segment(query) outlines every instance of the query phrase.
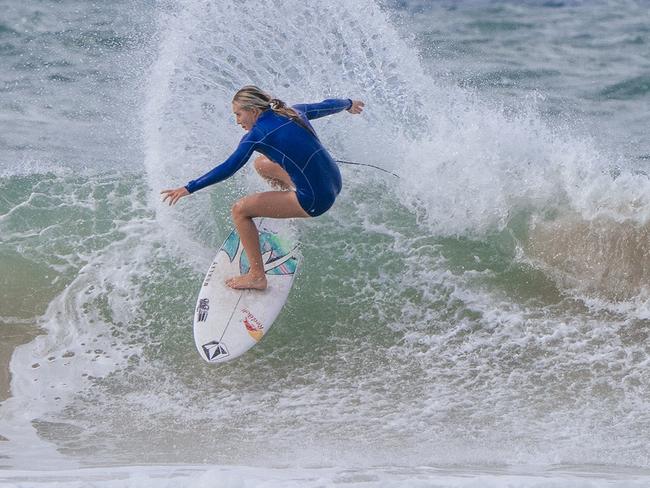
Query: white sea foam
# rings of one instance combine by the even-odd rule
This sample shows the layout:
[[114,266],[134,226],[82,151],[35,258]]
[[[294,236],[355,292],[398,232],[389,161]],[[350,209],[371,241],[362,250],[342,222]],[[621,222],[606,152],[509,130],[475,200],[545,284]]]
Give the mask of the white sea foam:
[[[141,267],[146,263],[146,254],[139,259],[138,255],[145,242],[145,253],[149,254],[148,239],[137,238],[134,234],[130,239],[116,243],[81,269],[78,275],[51,304],[38,324],[48,333],[37,337],[33,342],[17,348],[12,359],[12,398],[3,403],[3,416],[0,430],[11,441],[9,447],[12,460],[26,467],[32,463],[39,445],[31,434],[31,419],[47,420],[48,416],[57,415],[72,402],[78,392],[91,385],[94,378],[102,378],[127,362],[128,358],[138,354],[140,347],[126,344],[115,338],[114,331],[133,321],[138,311],[138,299],[131,299],[137,278],[148,272]],[[62,462],[58,456],[44,458],[43,463],[56,464]],[[149,231],[145,224],[138,230],[146,235]],[[29,417],[24,417],[24,412],[29,412]]]
[[589,467],[569,467],[545,471],[530,467],[528,473],[519,473],[515,470],[501,469],[491,469],[483,472],[476,470],[453,470],[425,467],[412,468],[392,467],[378,467],[370,469],[304,468],[260,468],[244,466],[215,466],[175,465],[171,466],[138,466],[119,468],[88,468],[76,470],[46,471],[21,471],[3,472],[0,479],[6,487],[73,488],[91,486],[102,488],[147,488],[153,485],[163,488],[182,485],[188,488],[199,488],[217,486],[225,488],[261,488],[292,487],[309,488],[337,486],[349,487],[400,488],[563,488],[570,486],[577,488],[644,488],[650,480],[646,474],[631,472],[600,472]]

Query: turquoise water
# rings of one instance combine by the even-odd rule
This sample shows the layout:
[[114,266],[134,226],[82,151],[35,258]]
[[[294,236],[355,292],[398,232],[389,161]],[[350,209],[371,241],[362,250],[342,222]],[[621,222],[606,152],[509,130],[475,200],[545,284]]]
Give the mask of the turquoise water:
[[[341,2],[336,5],[267,0],[244,6],[236,2],[123,2],[95,5],[64,1],[23,5],[11,0],[0,25],[0,327],[20,329],[38,325],[44,334],[17,349],[11,360],[12,397],[0,404],[0,479],[9,486],[144,486],[182,480],[190,487],[221,479],[225,486],[647,486],[650,426],[648,225],[650,187],[645,168],[650,152],[647,135],[650,68],[648,6],[645,2]],[[341,114],[318,121],[316,131],[335,157],[377,165],[400,175],[399,179],[366,167],[342,166],[345,187],[335,207],[321,218],[293,223],[304,261],[287,305],[265,340],[239,360],[217,367],[205,364],[196,352],[190,330],[198,288],[216,249],[230,231],[229,209],[237,197],[265,188],[249,166],[228,181],[167,208],[159,202],[159,190],[183,184],[227,157],[241,136],[228,106],[235,89],[252,82],[293,103],[335,96],[365,99],[367,108],[362,118]]]

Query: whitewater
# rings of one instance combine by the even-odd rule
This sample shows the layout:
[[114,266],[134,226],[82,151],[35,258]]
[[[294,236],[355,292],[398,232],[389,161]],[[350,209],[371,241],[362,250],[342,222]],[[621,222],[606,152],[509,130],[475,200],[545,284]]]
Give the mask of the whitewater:
[[[77,3],[70,1],[30,4],[8,0],[0,18],[0,363],[0,487],[77,487],[214,486],[233,487],[641,487],[650,485],[650,182],[649,178],[650,16],[647,3],[624,0],[589,2],[462,2],[383,1],[298,2],[294,0]],[[314,122],[321,141],[336,158],[376,165],[400,177],[366,167],[341,165],[344,186],[336,205],[322,217],[291,222],[291,231],[301,243],[303,266],[285,308],[265,340],[238,360],[216,367],[198,357],[192,337],[192,316],[203,274],[231,226],[230,209],[237,197],[266,188],[249,164],[229,180],[191,196],[172,208],[160,203],[160,190],[183,185],[227,158],[242,136],[229,104],[238,87],[253,83],[291,104],[336,97],[364,100],[364,116],[335,115]]]

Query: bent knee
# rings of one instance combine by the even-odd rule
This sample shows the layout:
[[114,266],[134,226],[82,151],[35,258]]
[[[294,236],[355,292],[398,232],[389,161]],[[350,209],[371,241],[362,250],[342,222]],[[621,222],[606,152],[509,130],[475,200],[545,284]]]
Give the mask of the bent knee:
[[231,208],[231,212],[233,219],[237,219],[244,218],[248,217],[246,197],[236,201]]

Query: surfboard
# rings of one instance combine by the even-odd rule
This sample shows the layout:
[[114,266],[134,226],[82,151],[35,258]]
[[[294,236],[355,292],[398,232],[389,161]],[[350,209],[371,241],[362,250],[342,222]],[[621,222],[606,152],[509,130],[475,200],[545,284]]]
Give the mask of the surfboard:
[[209,363],[221,363],[233,360],[243,354],[258,343],[269,330],[286,302],[294,281],[300,260],[297,243],[290,239],[284,228],[286,221],[264,218],[256,222],[259,234],[261,251],[268,285],[265,290],[235,290],[224,284],[227,278],[245,273],[249,270],[249,264],[238,234],[235,229],[230,233],[218,251],[205,276],[200,289],[195,310],[193,328],[195,343],[200,356]]

